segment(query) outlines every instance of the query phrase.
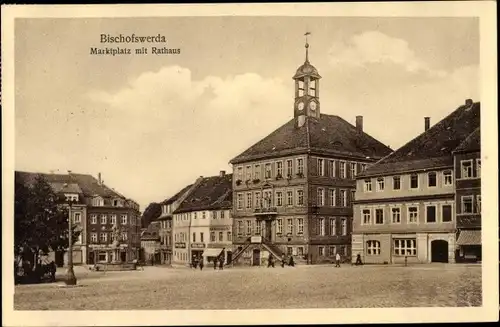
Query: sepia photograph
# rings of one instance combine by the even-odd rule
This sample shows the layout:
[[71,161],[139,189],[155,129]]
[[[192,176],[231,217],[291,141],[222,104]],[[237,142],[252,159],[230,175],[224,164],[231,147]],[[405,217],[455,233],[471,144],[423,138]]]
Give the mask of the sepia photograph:
[[494,1],[437,3],[164,5],[24,6],[2,6],[2,54],[3,234],[4,310],[10,311],[9,325],[84,325],[157,324],[234,324],[379,322],[498,321],[498,179],[495,5]]

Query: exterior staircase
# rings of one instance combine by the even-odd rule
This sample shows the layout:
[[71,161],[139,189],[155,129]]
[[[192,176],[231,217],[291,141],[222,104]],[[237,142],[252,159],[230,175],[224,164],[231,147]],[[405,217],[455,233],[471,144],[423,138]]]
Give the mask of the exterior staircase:
[[279,247],[272,243],[268,240],[264,238],[262,238],[262,244],[278,261],[282,261],[282,256],[283,252]]
[[241,251],[235,253],[233,257],[232,256],[231,264],[228,265],[231,265],[237,262],[238,260],[248,248],[252,243],[251,242],[249,237],[244,244],[244,245]]

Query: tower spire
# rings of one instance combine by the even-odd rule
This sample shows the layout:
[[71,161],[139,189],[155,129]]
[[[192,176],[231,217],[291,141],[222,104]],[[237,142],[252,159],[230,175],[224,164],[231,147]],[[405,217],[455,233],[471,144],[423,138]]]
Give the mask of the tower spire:
[[308,35],[312,34],[310,32],[306,32],[304,35],[306,40],[305,46],[306,50],[306,53],[305,62],[309,63],[307,62],[309,62],[308,57],[308,50],[309,46],[308,41]]

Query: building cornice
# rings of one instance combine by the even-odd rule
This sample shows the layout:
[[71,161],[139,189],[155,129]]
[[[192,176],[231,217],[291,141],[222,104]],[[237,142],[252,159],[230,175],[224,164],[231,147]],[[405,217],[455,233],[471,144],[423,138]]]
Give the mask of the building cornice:
[[357,200],[353,201],[353,205],[360,204],[358,205],[365,204],[383,203],[398,202],[406,202],[426,200],[450,199],[454,199],[455,193],[444,193],[442,194],[435,194],[421,195],[401,197],[381,198],[375,199]]

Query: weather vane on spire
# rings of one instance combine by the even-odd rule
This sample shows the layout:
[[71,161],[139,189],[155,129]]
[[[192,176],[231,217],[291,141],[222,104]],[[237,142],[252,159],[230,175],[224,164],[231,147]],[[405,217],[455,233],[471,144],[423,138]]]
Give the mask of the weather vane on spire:
[[304,35],[306,39],[305,47],[306,49],[306,60],[304,61],[309,62],[308,59],[308,46],[309,48],[308,39],[308,35],[312,35],[311,34],[310,32],[306,32]]

